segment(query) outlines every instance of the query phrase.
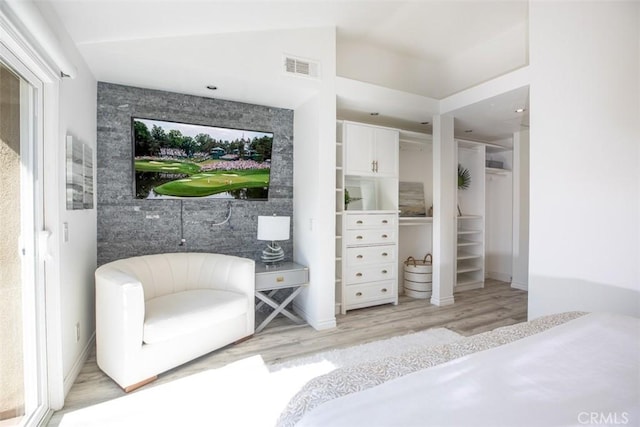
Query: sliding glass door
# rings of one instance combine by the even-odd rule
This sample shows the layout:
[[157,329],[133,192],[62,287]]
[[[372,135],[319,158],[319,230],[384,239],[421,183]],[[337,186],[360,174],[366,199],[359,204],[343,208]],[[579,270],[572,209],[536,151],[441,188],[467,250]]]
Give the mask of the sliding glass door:
[[0,426],[23,425],[35,425],[45,414],[47,408],[46,393],[46,364],[45,349],[43,265],[38,249],[38,230],[42,230],[42,181],[39,177],[41,137],[42,84],[0,44],[0,192],[0,286]]

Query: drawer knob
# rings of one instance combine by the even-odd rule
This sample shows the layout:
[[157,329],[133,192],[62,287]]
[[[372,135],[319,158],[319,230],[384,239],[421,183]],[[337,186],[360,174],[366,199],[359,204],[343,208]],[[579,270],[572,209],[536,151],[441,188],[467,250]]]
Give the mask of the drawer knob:
[[382,254],[383,258],[384,257],[388,256],[388,253],[384,252]]
[[364,275],[362,273],[358,272],[357,274],[356,272],[356,277],[361,277]]
[[357,255],[356,258],[358,259],[362,259],[363,257],[363,255]]
[[383,288],[380,290],[384,293],[388,292],[387,291],[387,288]]
[[382,237],[383,238],[388,238],[388,235],[387,234],[383,234]]
[[284,282],[284,280],[285,280],[283,276],[279,276],[277,277],[276,278],[276,282]]
[[383,225],[384,224],[388,224],[388,220],[382,220]]
[[357,219],[356,224],[361,225],[359,224],[363,224],[363,221],[362,220],[358,220]]
[[387,274],[389,272],[385,269],[383,270],[382,271],[383,274]]
[[362,292],[357,292],[356,295],[358,297],[362,296]]
[[362,240],[363,238],[363,236],[359,235],[360,236],[356,236],[357,241],[358,240]]

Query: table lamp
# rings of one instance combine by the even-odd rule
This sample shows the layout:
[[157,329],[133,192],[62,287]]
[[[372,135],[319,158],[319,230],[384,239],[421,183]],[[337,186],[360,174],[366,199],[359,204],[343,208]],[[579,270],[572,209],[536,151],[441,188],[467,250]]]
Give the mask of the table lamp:
[[262,252],[261,260],[267,265],[281,262],[284,258],[284,250],[277,243],[277,241],[284,241],[289,239],[290,235],[290,216],[273,216],[258,216],[258,227],[257,236],[258,240],[267,241],[271,242]]

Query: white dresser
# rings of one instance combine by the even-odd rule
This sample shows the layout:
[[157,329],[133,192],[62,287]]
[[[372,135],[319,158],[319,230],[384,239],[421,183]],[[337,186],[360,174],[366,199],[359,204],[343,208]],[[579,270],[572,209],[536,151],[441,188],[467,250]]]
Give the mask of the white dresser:
[[344,311],[373,305],[389,303],[397,304],[398,295],[397,284],[397,214],[391,213],[354,213],[346,212],[347,219],[345,241],[343,303]]
[[336,191],[337,196],[336,229],[336,294],[341,313],[345,314],[349,310],[375,305],[398,302],[398,130],[354,122],[340,122],[338,128]]

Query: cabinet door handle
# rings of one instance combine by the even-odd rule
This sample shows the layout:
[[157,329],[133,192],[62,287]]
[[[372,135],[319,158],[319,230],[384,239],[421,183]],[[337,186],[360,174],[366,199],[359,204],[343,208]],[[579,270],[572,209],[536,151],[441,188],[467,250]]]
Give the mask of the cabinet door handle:
[[357,240],[362,240],[363,238],[363,236],[359,235],[357,236],[356,237]]
[[358,259],[362,259],[363,257],[363,255],[357,255],[356,258]]
[[384,238],[388,238],[388,235],[386,234],[382,234],[382,236],[380,237]]
[[384,224],[388,224],[388,220],[384,219],[386,220],[382,220],[383,225]]
[[383,271],[382,269],[382,274],[387,274],[388,272],[385,268]]
[[375,172],[376,171],[375,167],[375,163],[377,162],[374,161],[373,160],[371,165],[372,167],[372,172]]
[[383,288],[380,290],[384,293],[388,292],[387,291],[387,288]]
[[380,255],[382,255],[384,257],[388,256],[388,253],[384,252]]
[[356,272],[356,277],[361,277],[364,275],[362,273],[358,272],[357,274]]
[[358,297],[362,296],[362,292],[357,292],[356,295]]
[[358,220],[357,222],[356,220],[356,224],[360,225],[364,223],[363,222],[362,220]]
[[375,163],[375,172],[378,172],[378,162],[377,160],[373,163]]

